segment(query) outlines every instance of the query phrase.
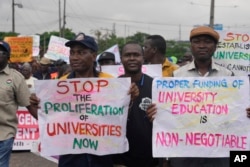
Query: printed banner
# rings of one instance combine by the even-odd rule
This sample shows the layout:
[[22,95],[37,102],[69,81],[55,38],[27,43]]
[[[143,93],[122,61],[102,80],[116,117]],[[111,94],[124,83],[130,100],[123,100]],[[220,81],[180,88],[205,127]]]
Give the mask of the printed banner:
[[[162,75],[162,65],[160,64],[153,64],[151,65],[143,65],[142,68],[142,72],[152,77],[161,77]],[[123,66],[124,65],[105,65],[100,67],[102,72],[105,72],[110,74],[114,76],[115,77],[117,77],[124,74],[125,72]]]
[[41,145],[41,155],[46,156],[67,154],[88,153],[99,155],[104,155],[108,154],[121,153],[128,151],[128,142],[126,138],[126,128],[128,109],[130,98],[128,94],[131,82],[131,78],[111,78],[107,79],[101,78],[84,78],[79,79],[57,80],[41,80],[35,81],[36,92],[37,96],[41,98],[41,110],[38,115]]
[[39,133],[38,124],[37,120],[29,113],[27,109],[23,107],[19,107],[18,111],[17,112],[18,124],[17,131],[13,146],[13,150],[31,150],[33,146],[33,143],[38,141],[39,137]]
[[233,31],[217,31],[220,35],[220,40],[218,44],[217,49],[213,56],[214,60],[219,64],[227,68],[235,73],[236,75],[241,76],[245,76],[249,74],[250,74],[250,42],[249,44],[250,38],[250,33],[239,32]]
[[250,150],[250,120],[246,116],[246,109],[249,105],[249,81],[247,76],[243,77],[213,77],[159,78],[155,78],[153,82],[153,102],[157,104],[157,112],[156,117],[153,123],[153,157],[229,157],[230,150]]

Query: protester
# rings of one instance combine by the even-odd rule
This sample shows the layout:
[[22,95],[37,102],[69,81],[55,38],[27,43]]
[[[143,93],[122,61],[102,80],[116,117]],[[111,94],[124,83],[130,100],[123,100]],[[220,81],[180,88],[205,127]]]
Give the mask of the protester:
[[114,161],[116,165],[124,165],[127,167],[154,167],[158,165],[158,159],[152,157],[152,124],[149,120],[146,115],[146,111],[147,107],[151,104],[152,98],[152,82],[153,78],[141,72],[141,68],[143,63],[143,49],[138,43],[130,42],[123,47],[121,55],[121,61],[125,70],[125,74],[119,77],[131,77],[132,82],[136,83],[139,89],[140,95],[134,101],[131,105],[128,115],[127,128],[127,136],[129,144],[129,151],[125,153],[116,155],[114,157]]
[[16,114],[18,106],[25,106],[29,111],[35,118],[37,117],[36,113],[32,109],[30,105],[29,100],[30,93],[28,87],[25,82],[25,80],[21,73],[14,69],[8,67],[8,62],[11,52],[9,44],[3,41],[0,41],[0,78],[1,82],[0,87],[0,114],[1,112],[0,121],[0,167],[8,167],[13,144],[17,129],[18,120]]
[[60,59],[56,60],[58,61],[54,61],[56,62],[54,63],[57,70],[57,78],[61,78],[63,76],[71,72],[71,68],[70,67],[64,60]]
[[250,107],[246,109],[248,119],[249,118],[250,118]]
[[34,81],[38,79],[32,76],[32,68],[30,64],[31,63],[26,63],[28,62],[24,63],[21,67],[20,71],[24,77],[27,85],[28,85],[28,87],[31,93],[34,93],[35,90],[34,85]]
[[164,38],[162,36],[158,35],[150,35],[152,36],[148,36],[144,42],[144,59],[147,64],[162,64],[162,76],[167,77],[173,76],[172,75],[173,71],[177,69],[178,67],[178,66],[172,63],[165,57],[166,51],[166,42]]
[[33,75],[39,71],[40,71],[41,67],[37,59],[39,58],[32,57],[32,61],[30,62],[32,70],[32,73]]
[[193,61],[193,56],[191,52],[185,52],[182,58],[181,58],[179,63],[178,64],[179,66],[183,66]]
[[[219,40],[219,34],[211,28],[203,26],[192,29],[190,34],[191,50],[195,60],[188,64],[183,66],[174,72],[173,75],[175,77],[211,77],[230,76],[234,76],[234,73],[226,68],[218,65],[214,63],[212,57],[216,49],[216,46]],[[194,158],[170,158],[169,160],[171,167],[203,167],[207,166],[220,167],[229,167],[229,158],[198,158],[192,157]],[[152,121],[156,112],[156,108],[155,104],[151,105],[147,111],[148,116]]]
[[40,68],[36,73],[35,72],[33,76],[39,80],[54,79],[56,78],[54,76],[53,78],[53,73],[54,73],[58,72],[55,70],[57,69],[51,68],[51,64],[52,64],[50,59],[46,58],[47,57],[42,57],[40,61]]
[[99,65],[103,66],[104,65],[115,65],[116,64],[115,61],[115,55],[111,52],[103,52],[99,57],[98,61]]
[[16,69],[14,70],[20,71],[19,64],[20,63],[13,63],[9,62],[8,64],[9,68]]
[[[98,47],[93,37],[88,36],[80,32],[74,40],[68,41],[65,45],[70,48],[70,54],[69,58],[72,71],[70,74],[63,77],[60,79],[79,78],[88,78],[92,77],[105,78],[111,78],[112,76],[108,74],[101,72],[97,71],[95,66],[96,64],[95,60],[97,55]],[[112,155],[108,155],[100,156],[89,154],[84,153],[82,154],[73,154],[61,155],[59,158],[59,167],[113,167]],[[132,83],[130,89],[131,99],[133,100],[140,93],[135,83]],[[30,101],[32,105],[38,107],[39,101],[35,94],[31,94]]]

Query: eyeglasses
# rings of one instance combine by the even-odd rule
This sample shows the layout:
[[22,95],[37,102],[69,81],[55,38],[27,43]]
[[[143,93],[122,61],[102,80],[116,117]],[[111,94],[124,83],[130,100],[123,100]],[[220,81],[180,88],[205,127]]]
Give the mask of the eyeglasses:
[[0,56],[7,56],[9,54],[5,51],[0,51]]

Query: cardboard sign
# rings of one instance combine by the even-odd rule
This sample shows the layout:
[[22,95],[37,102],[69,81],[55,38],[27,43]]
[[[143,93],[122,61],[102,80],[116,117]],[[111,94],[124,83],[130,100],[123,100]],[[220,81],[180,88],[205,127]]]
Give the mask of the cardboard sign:
[[249,65],[250,57],[250,33],[243,32],[229,31],[217,31],[220,35],[220,40],[218,44],[217,49],[213,56],[214,60],[219,64],[227,68],[235,73],[236,75],[241,76],[245,76],[249,74],[250,74],[250,63]]
[[128,142],[126,138],[126,128],[128,109],[130,100],[130,96],[128,93],[131,82],[130,78],[112,78],[108,79],[100,78],[81,78],[79,79],[55,80],[41,80],[35,81],[36,92],[37,96],[41,98],[41,110],[38,115],[41,145],[41,155],[46,156],[67,154],[88,153],[99,155],[104,155],[109,154],[120,153],[128,151]]
[[52,35],[49,42],[48,49],[44,56],[52,60],[56,60],[55,61],[59,59],[62,59],[69,64],[69,52],[70,48],[65,46],[65,43],[69,40],[60,37],[54,36]]
[[11,50],[10,62],[14,63],[17,62],[28,62],[32,61],[32,57],[33,43],[33,38],[31,37],[5,37],[4,40],[5,41],[9,43]]
[[246,109],[249,105],[249,82],[248,77],[243,77],[189,77],[183,78],[155,78],[153,82],[153,102],[157,104],[157,114],[153,124],[153,157],[229,157],[229,150],[250,150],[250,135],[248,129],[250,129],[250,120],[246,116]]
[[[151,65],[143,65],[142,68],[142,72],[152,77],[161,77],[162,75],[162,65],[160,64],[153,64]],[[105,72],[110,74],[114,76],[115,77],[117,77],[124,74],[125,72],[123,66],[124,65],[105,65],[100,67],[102,72]]]

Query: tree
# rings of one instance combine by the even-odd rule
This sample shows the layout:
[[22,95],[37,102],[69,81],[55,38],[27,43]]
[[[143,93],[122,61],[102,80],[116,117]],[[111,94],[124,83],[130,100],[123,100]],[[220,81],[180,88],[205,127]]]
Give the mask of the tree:
[[187,50],[188,52],[189,45],[190,47],[190,43],[187,41],[181,41],[179,42],[171,40],[170,41],[166,41],[167,45],[166,57],[169,57],[174,56],[178,59],[182,58],[182,57]]
[[[106,50],[116,44],[118,44],[120,52],[122,48],[122,47],[126,42],[131,41],[135,41],[142,45],[143,46],[144,39],[145,40],[150,34],[145,33],[141,32],[138,32],[133,35],[123,38],[125,37],[119,37],[112,31],[108,31],[108,30],[103,33],[102,31],[97,29],[98,30],[92,30],[92,32],[95,36],[98,44],[99,49],[99,53],[100,53]],[[183,56],[186,51],[188,51],[189,45],[189,41],[178,41],[169,40],[171,41],[166,41],[167,46],[166,57],[176,56],[179,59]],[[50,38],[53,34],[55,36],[59,36],[59,31],[53,31],[51,32],[45,32],[41,34],[36,34],[41,36],[40,37],[40,44],[41,56],[47,50]],[[77,35],[70,29],[66,28],[64,32],[65,38],[70,40],[73,39]],[[20,35],[18,33],[6,32],[0,32],[0,39],[4,39],[4,37],[9,36],[16,36]]]
[[[38,34],[36,35],[40,35],[40,48],[41,54],[39,55],[42,55],[48,48],[48,46],[50,38],[52,35],[57,36],[59,37],[60,33],[57,31],[54,31],[50,32],[45,32],[42,34]],[[65,36],[64,38],[69,39],[69,40],[74,38],[77,35],[70,29],[66,28],[64,32]]]
[[18,33],[8,32],[0,32],[0,40],[3,40],[5,36],[6,37],[13,36],[18,36],[19,34]]

